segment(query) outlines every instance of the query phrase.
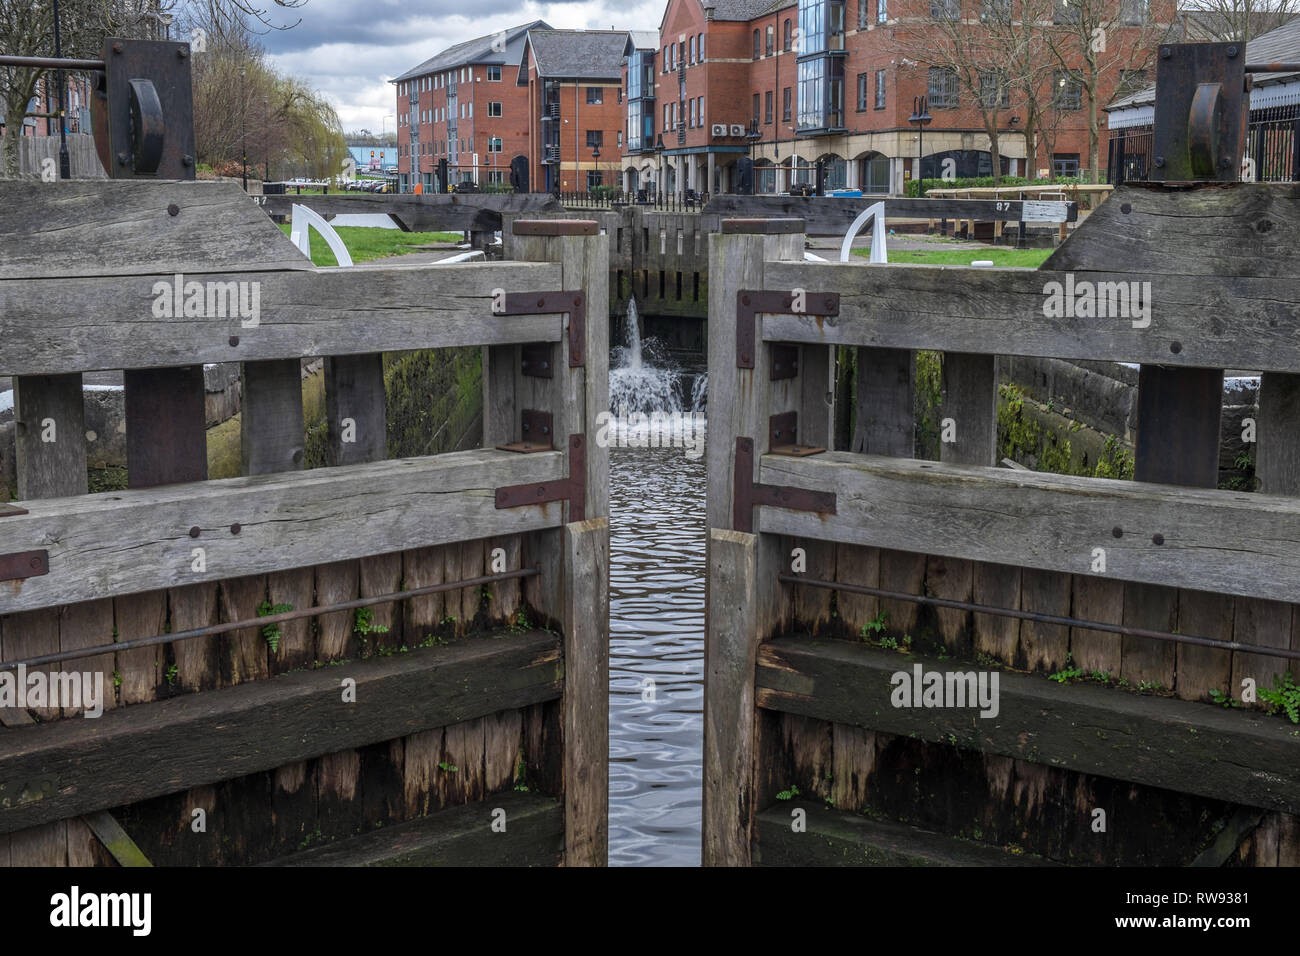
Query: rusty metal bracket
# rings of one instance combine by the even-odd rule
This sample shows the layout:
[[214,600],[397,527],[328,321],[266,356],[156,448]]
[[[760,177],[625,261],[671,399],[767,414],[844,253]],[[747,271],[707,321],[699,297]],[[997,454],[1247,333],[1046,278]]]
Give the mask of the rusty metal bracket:
[[524,409],[521,414],[522,441],[498,445],[496,449],[519,453],[531,453],[553,450],[553,415],[549,412],[530,409]]
[[585,361],[586,298],[582,291],[558,291],[556,292],[508,293],[504,296],[503,308],[493,313],[500,315],[524,315],[554,313],[564,313],[569,315],[569,367],[584,367]]
[[525,343],[521,348],[521,372],[524,376],[547,378],[553,378],[551,351],[551,344],[547,342]]
[[153,178],[169,180],[195,180],[195,143],[190,52],[189,44],[175,41],[148,41],[111,38],[105,41],[103,73],[98,74],[91,107],[95,143],[99,158],[109,178]]
[[797,411],[790,411],[771,416],[769,420],[768,453],[796,457],[806,457],[825,452],[825,447],[803,446],[798,443],[797,432]]
[[733,481],[733,531],[753,532],[753,508],[762,505],[821,514],[836,514],[836,493],[814,491],[787,486],[767,485],[753,480],[754,459],[753,438],[737,437]]
[[771,361],[770,380],[778,380],[798,377],[799,346],[793,344],[783,343],[773,343],[770,348]]
[[1194,44],[1163,44],[1158,47],[1156,98],[1151,179],[1158,182],[1235,181],[1240,179],[1247,117],[1246,104],[1247,81],[1244,49],[1236,43],[1198,43]]
[[[756,317],[758,313],[828,316],[839,315],[840,296],[836,293],[800,291],[798,297],[801,301],[797,302],[795,293],[741,289],[737,294],[737,367],[751,369],[755,368],[756,342]],[[797,311],[794,305],[801,305]]]
[[552,481],[502,487],[495,490],[495,509],[505,509],[546,503],[554,501],[565,501],[569,503],[568,522],[585,520],[585,467],[586,463],[585,438],[581,433],[571,434],[568,441],[568,458],[569,474],[567,478]]
[[0,555],[0,581],[19,580],[49,574],[49,559],[48,550],[37,550]]

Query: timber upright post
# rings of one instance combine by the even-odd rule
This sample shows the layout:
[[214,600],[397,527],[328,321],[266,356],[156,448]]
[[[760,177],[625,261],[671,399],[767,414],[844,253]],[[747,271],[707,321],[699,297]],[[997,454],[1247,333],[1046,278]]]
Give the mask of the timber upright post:
[[542,571],[530,584],[529,605],[561,623],[564,636],[565,683],[562,720],[564,756],[565,865],[606,866],[608,851],[608,588],[609,573],[608,448],[594,439],[608,409],[608,240],[592,220],[519,220],[508,224],[507,248],[510,259],[560,263],[562,292],[506,295],[493,308],[504,316],[544,312],[567,312],[566,333],[560,342],[484,347],[484,445],[568,449],[567,525],[531,534],[525,543],[530,563]]
[[757,482],[759,457],[770,450],[803,455],[831,442],[833,415],[833,351],[825,345],[786,345],[762,340],[761,313],[834,314],[839,300],[818,290],[764,291],[765,262],[802,260],[805,224],[799,219],[731,219],[709,238],[709,387],[714,398],[708,447],[708,604],[705,655],[703,838],[702,857],[705,866],[748,865],[757,784],[753,770],[762,732],[754,713],[754,675],[758,644],[790,617],[789,594],[774,582],[784,557],[781,539],[760,534],[755,506],[769,490]]

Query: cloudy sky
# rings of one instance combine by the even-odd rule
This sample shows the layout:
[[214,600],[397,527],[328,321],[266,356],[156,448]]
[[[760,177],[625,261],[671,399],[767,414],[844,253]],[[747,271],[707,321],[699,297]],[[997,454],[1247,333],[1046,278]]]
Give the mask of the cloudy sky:
[[332,100],[346,132],[364,128],[377,132],[394,129],[395,94],[389,80],[453,44],[541,18],[555,28],[628,29],[658,29],[665,0],[582,0],[536,3],[529,0],[435,0],[402,3],[395,0],[308,0],[293,11],[271,6],[270,14],[281,24],[302,20],[291,29],[266,33],[262,40],[277,68],[305,79]]

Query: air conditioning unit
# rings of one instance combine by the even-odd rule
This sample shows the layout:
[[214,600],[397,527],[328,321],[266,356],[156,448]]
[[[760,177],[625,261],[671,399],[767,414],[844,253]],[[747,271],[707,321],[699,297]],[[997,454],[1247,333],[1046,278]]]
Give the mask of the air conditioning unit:
[[712,136],[727,136],[727,124],[714,124],[711,128],[711,132]]
[[730,136],[741,136],[745,135],[745,128],[743,124],[733,124],[730,128]]

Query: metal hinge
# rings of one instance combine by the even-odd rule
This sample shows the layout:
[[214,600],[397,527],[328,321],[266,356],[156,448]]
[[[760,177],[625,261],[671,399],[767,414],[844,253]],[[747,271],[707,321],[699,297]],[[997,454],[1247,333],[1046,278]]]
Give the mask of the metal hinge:
[[558,291],[554,292],[508,293],[504,296],[503,308],[493,313],[500,315],[523,315],[557,313],[569,314],[569,367],[584,367],[585,360],[586,297],[581,291]]
[[768,453],[796,457],[806,457],[825,452],[825,447],[803,446],[798,443],[797,430],[797,412],[790,411],[771,416],[769,420]]
[[[16,580],[48,574],[49,570],[49,558],[47,549],[29,551],[0,555],[0,581]],[[27,509],[6,503],[0,503],[0,518],[29,514]]]
[[553,378],[553,373],[551,362],[551,344],[547,342],[523,344],[521,348],[520,370],[523,375],[532,377]]
[[[737,368],[755,368],[756,339],[756,317],[758,313],[825,316],[839,316],[840,296],[836,293],[799,291],[798,297],[801,301],[797,303],[795,293],[748,290],[741,289],[737,294]],[[803,306],[799,311],[793,307],[797,304]]]
[[581,433],[570,434],[568,442],[568,457],[569,477],[551,481],[502,487],[497,489],[495,495],[495,508],[504,509],[548,503],[554,501],[569,501],[568,522],[585,520],[585,438]]
[[753,529],[753,507],[763,505],[822,514],[836,514],[836,493],[821,492],[787,486],[767,485],[753,480],[754,457],[753,439],[745,437],[737,437],[733,483],[733,530],[750,533]]
[[524,409],[521,414],[522,441],[497,445],[496,449],[519,453],[532,453],[553,450],[553,415],[549,412],[530,409]]

